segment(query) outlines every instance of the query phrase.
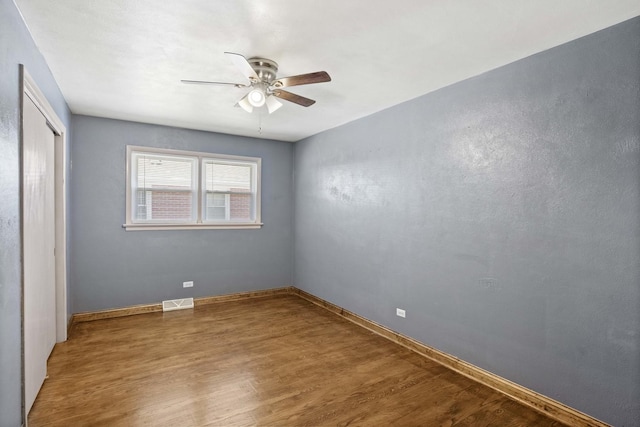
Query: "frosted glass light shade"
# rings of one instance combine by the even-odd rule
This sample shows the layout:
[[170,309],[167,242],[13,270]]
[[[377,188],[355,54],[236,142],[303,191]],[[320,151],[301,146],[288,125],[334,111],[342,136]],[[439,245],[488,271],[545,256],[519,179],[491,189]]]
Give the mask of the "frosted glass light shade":
[[248,93],[248,100],[250,104],[254,107],[260,107],[264,105],[266,101],[266,97],[264,92],[262,90],[258,89],[254,89]]
[[269,114],[271,114],[282,106],[282,103],[277,100],[275,96],[271,95],[269,96],[268,96],[266,100],[266,104]]
[[253,109],[253,107],[250,103],[248,99],[249,95],[245,95],[239,102],[238,100],[238,105],[244,110],[249,113],[252,113]]

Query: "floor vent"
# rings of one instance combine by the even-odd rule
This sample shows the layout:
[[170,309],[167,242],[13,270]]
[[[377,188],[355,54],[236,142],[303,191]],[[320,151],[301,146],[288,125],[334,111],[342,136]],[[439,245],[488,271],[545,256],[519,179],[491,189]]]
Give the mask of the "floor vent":
[[167,300],[162,302],[163,312],[176,310],[194,308],[194,302],[193,298],[184,298],[186,299],[181,299]]

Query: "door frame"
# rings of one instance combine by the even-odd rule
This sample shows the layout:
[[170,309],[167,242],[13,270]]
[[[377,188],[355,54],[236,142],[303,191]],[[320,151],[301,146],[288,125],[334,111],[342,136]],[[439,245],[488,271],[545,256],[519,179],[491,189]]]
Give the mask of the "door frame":
[[[24,65],[20,64],[19,70],[20,78],[20,168],[20,219],[22,228],[24,223],[23,202],[23,155],[22,151],[24,134],[24,116],[25,96],[29,98],[43,115],[54,134],[54,145],[55,229],[55,239],[56,327],[56,342],[62,342],[67,340],[67,334],[69,317],[67,311],[67,274],[66,213],[67,191],[66,179],[67,173],[67,162],[66,143],[67,133],[66,128]],[[21,262],[21,298],[22,304],[21,311],[22,333],[22,402],[24,414],[24,262]],[[24,251],[23,232],[21,227],[21,260],[24,260]]]

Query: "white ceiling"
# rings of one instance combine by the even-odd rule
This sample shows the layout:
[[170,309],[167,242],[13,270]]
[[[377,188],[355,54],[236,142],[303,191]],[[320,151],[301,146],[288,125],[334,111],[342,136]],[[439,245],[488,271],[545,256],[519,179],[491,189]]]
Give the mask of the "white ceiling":
[[[640,0],[330,0],[316,1],[286,0],[185,0],[177,1],[137,0],[15,0],[35,41],[49,65],[73,113],[288,141],[295,141],[373,113],[453,83],[640,15]],[[288,102],[274,114],[248,113],[233,106],[247,90],[228,86],[198,86],[181,84],[180,79],[244,82],[243,77],[222,52],[228,51],[269,58],[279,63],[279,77],[324,70],[332,76],[333,82],[288,88],[292,92],[318,100],[309,109]]]

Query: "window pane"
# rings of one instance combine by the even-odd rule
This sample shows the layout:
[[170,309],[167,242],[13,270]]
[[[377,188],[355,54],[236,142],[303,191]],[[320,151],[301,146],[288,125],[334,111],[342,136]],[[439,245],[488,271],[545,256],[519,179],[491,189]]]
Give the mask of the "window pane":
[[146,208],[148,207],[147,203],[149,202],[146,190],[137,190],[136,195],[136,206],[134,207],[135,211],[135,218],[139,220],[143,220],[147,219],[147,212],[151,212]]
[[205,167],[206,191],[237,192],[251,192],[251,171],[252,167],[249,165],[241,165],[206,162]]
[[192,204],[192,192],[173,191],[155,190],[150,192],[152,196],[151,211],[151,216],[146,219],[161,220],[188,220],[192,218],[193,209]]
[[224,194],[214,193],[207,193],[205,204],[205,220],[216,221],[223,221],[229,219],[227,213],[228,212],[227,205],[227,201],[228,195]]
[[140,154],[137,158],[137,182],[139,188],[150,188],[159,187],[172,188],[186,190],[191,190],[193,179],[193,160],[176,157],[159,156],[153,155],[144,155]]
[[136,163],[137,204],[134,209],[134,217],[138,220],[153,220],[190,221],[194,219],[194,207],[195,195],[193,187],[194,179],[194,160],[175,156],[138,154],[135,159]]
[[226,205],[226,195],[224,194],[210,194],[211,204],[212,206],[219,207],[225,207]]
[[226,207],[208,207],[206,210],[206,219],[212,221],[221,221],[226,220]]
[[251,204],[252,198],[251,194],[230,194],[230,220],[251,220]]

